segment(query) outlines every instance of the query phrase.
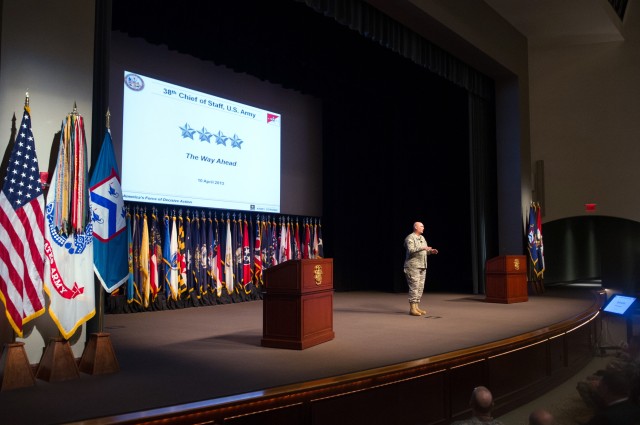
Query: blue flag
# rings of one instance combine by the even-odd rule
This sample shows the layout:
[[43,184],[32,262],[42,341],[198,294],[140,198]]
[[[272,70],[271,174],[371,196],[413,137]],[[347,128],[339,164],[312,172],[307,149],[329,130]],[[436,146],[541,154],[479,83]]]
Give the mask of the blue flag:
[[167,301],[172,293],[172,288],[170,283],[172,266],[171,265],[172,256],[171,251],[171,246],[170,229],[169,218],[168,213],[165,213],[164,220],[163,256],[164,274],[164,291],[166,295]]
[[536,241],[537,227],[537,218],[534,207],[531,205],[530,210],[528,224],[528,231],[527,235],[529,256],[531,261],[533,271],[537,276],[538,272],[538,253]]
[[94,248],[94,269],[97,276],[106,291],[110,293],[128,280],[129,273],[127,253],[126,214],[121,190],[119,173],[112,144],[110,132],[107,130],[97,162],[94,167],[90,182],[91,212],[93,224]]

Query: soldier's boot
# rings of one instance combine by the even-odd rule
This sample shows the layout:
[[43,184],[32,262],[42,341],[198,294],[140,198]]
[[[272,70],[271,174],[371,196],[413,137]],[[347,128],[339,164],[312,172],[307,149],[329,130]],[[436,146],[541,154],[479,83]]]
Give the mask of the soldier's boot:
[[419,303],[416,303],[416,308],[421,314],[422,315],[426,315],[427,312],[419,307]]
[[410,310],[409,314],[413,316],[420,316],[422,315],[418,309],[417,307],[417,303],[410,303]]

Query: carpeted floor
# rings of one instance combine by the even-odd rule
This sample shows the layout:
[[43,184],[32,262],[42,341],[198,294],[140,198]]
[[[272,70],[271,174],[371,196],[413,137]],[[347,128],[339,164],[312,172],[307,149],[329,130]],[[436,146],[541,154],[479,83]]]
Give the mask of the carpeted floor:
[[569,319],[592,306],[595,299],[591,290],[562,287],[548,290],[544,295],[531,297],[528,302],[509,304],[486,303],[483,296],[451,293],[425,294],[423,305],[429,311],[426,317],[409,317],[406,294],[367,292],[341,292],[334,295],[334,340],[303,350],[287,350],[262,347],[262,301],[178,310],[105,316],[105,332],[110,333],[121,371],[111,375],[81,375],[80,379],[51,383],[38,380],[35,387],[7,391],[0,394],[0,424],[57,424],[224,397],[231,397],[279,386],[371,369],[457,350],[518,335]]

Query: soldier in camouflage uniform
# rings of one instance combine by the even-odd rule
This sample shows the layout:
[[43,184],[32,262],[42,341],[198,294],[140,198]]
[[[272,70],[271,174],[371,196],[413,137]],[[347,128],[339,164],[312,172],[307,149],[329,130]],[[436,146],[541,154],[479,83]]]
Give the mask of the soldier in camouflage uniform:
[[404,243],[406,254],[404,265],[404,271],[409,288],[410,315],[419,316],[426,314],[426,311],[419,308],[419,304],[423,293],[426,276],[427,262],[427,255],[437,254],[438,250],[428,245],[423,235],[424,230],[424,226],[420,221],[413,224],[413,232],[406,237]]

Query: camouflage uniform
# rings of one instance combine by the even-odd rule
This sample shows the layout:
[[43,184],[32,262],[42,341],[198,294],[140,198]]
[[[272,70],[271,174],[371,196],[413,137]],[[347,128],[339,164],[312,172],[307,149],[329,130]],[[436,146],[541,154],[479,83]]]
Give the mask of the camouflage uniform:
[[409,303],[419,303],[423,293],[426,276],[427,262],[428,251],[424,249],[428,245],[424,237],[411,232],[405,239],[404,244],[406,252],[406,256],[404,264],[404,271],[409,288]]

